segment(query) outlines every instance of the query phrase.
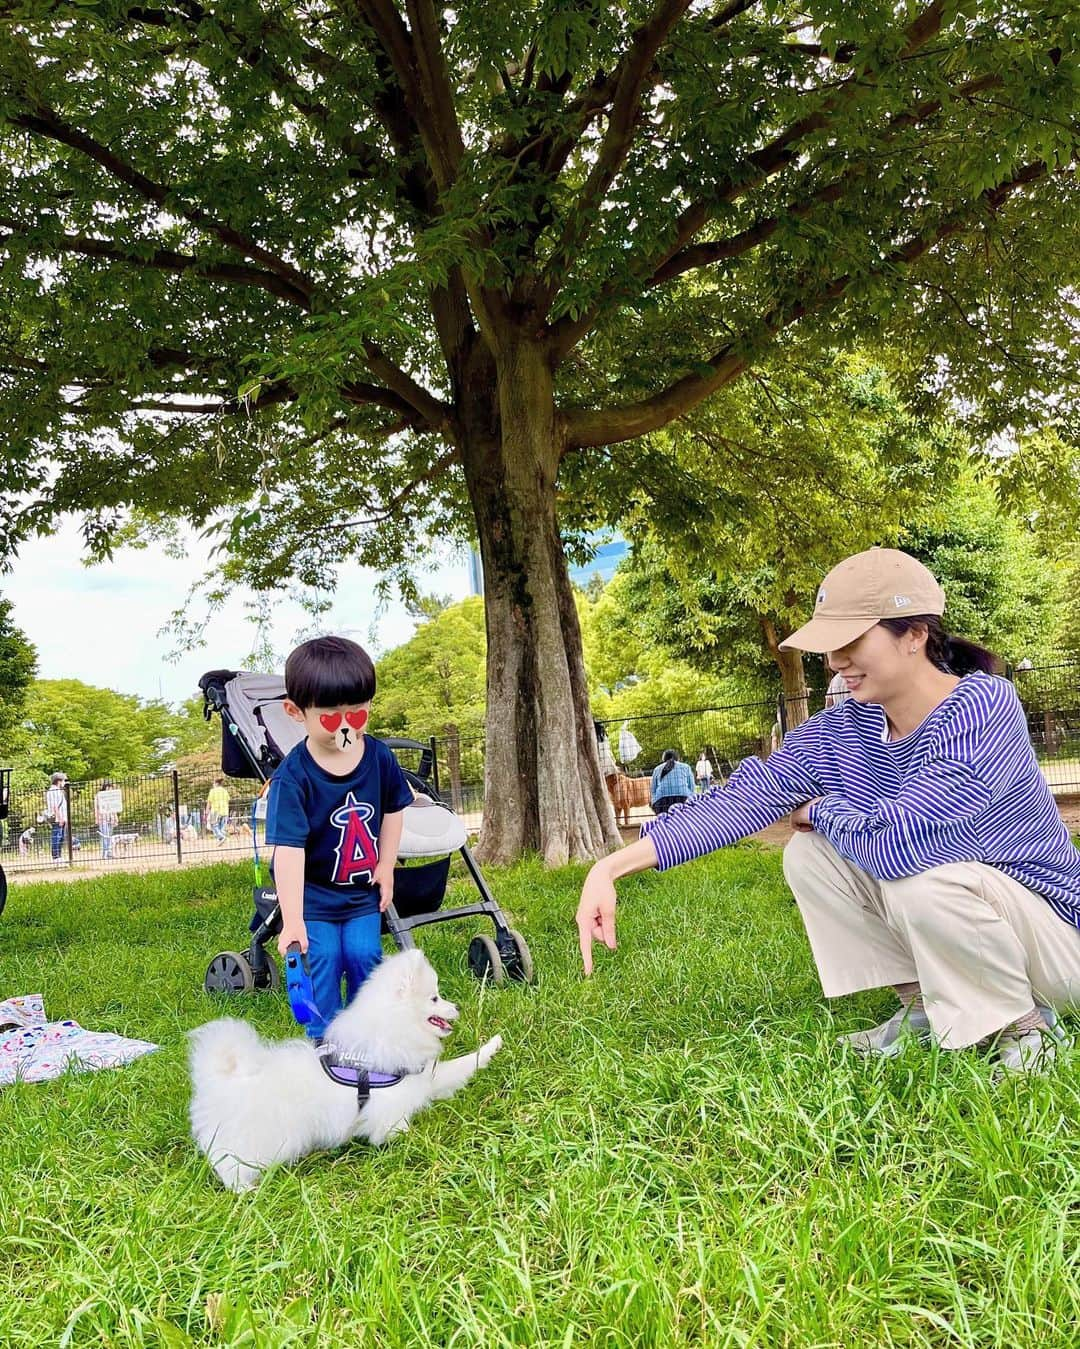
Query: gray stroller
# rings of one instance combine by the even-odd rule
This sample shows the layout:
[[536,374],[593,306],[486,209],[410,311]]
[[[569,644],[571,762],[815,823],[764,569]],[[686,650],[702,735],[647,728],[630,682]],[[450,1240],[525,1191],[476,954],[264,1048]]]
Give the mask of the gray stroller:
[[[489,917],[494,927],[494,939],[480,933],[472,938],[468,950],[469,967],[476,977],[498,983],[507,978],[530,984],[535,979],[532,958],[523,935],[509,927],[468,846],[466,830],[460,818],[444,805],[431,782],[433,755],[430,747],[411,740],[380,737],[401,762],[402,755],[417,756],[414,769],[400,763],[415,796],[414,803],[405,809],[398,862],[420,862],[395,869],[394,901],[383,916],[383,930],[400,950],[414,946],[412,933],[421,926],[473,916]],[[207,721],[217,712],[222,721],[222,769],[226,775],[267,783],[287,753],[304,737],[303,728],[286,715],[282,705],[287,692],[281,676],[219,670],[207,673],[200,681]],[[221,951],[211,960],[203,984],[208,991],[236,993],[280,987],[280,973],[275,960],[266,953],[266,944],[280,929],[281,922],[276,893],[270,886],[254,887],[255,913],[250,924],[251,941],[244,951]],[[453,854],[459,854],[480,895],[479,903],[442,909]]]

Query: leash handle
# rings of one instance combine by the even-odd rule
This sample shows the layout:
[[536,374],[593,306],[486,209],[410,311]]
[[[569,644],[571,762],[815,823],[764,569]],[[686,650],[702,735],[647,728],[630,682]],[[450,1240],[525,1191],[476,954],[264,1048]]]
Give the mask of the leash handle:
[[285,975],[286,989],[291,1009],[298,1024],[305,1026],[314,1021],[325,1021],[315,1001],[307,954],[301,951],[299,943],[293,942],[287,948],[285,958]]

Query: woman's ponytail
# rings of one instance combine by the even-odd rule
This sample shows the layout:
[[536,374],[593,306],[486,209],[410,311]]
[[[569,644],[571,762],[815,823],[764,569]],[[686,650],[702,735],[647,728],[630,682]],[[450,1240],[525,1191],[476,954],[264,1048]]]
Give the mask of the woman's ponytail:
[[949,634],[944,628],[940,617],[936,615],[922,615],[899,619],[882,619],[879,624],[898,637],[904,635],[916,625],[926,626],[927,632],[926,655],[931,664],[946,673],[962,676],[977,671],[992,673],[1001,663],[993,653],[974,642]]

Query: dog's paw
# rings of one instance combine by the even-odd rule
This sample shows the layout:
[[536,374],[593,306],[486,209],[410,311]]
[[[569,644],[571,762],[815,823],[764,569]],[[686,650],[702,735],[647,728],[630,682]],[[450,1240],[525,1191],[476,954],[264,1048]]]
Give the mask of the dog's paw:
[[491,1060],[497,1051],[502,1047],[503,1043],[501,1035],[496,1035],[487,1041],[478,1051],[477,1057],[481,1067],[485,1067]]

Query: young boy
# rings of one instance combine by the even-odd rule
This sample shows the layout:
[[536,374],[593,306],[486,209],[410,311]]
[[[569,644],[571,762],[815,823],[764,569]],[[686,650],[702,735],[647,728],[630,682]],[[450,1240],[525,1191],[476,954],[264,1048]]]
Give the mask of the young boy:
[[285,666],[286,713],[304,726],[308,736],[287,755],[272,778],[268,801],[266,842],[274,845],[273,872],[284,924],[277,943],[282,955],[294,941],[308,952],[315,1003],[325,1022],[308,1022],[306,1034],[319,1040],[342,1005],[341,984],[344,975],[347,1003],[382,957],[380,914],[392,903],[395,863],[402,830],[402,812],[414,797],[392,751],[363,733],[376,685],[373,661],[358,644],[340,637],[325,637],[306,642],[291,653]]

